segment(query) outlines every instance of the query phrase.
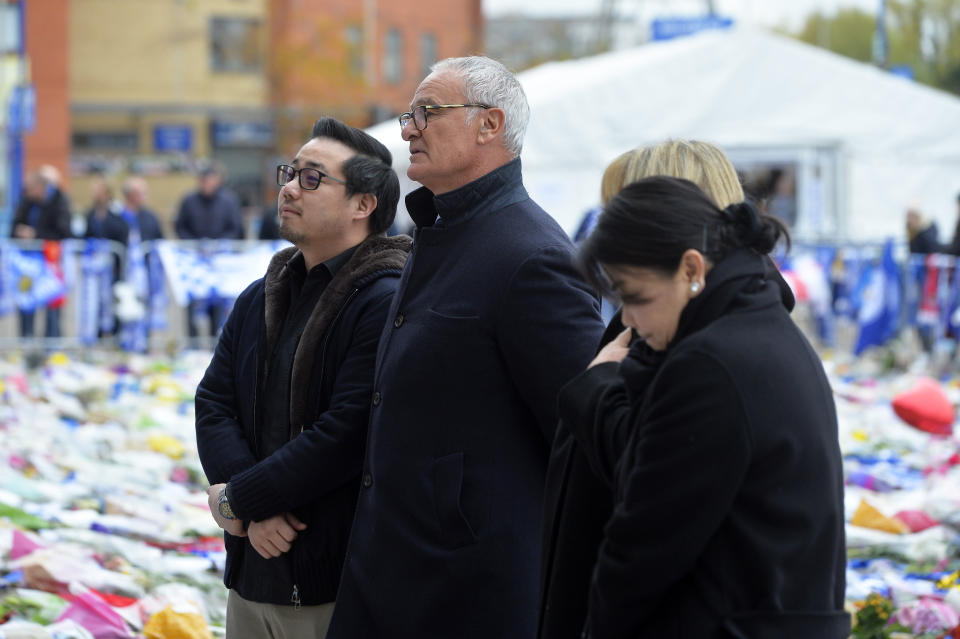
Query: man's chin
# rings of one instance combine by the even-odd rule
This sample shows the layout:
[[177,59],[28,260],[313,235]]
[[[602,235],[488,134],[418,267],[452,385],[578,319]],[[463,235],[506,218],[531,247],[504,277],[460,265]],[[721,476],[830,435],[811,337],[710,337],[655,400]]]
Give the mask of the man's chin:
[[282,221],[278,231],[279,237],[290,242],[295,245],[301,242],[304,238],[303,234],[292,229],[284,225]]
[[410,180],[422,183],[422,179],[426,177],[427,171],[425,171],[423,167],[416,163],[411,163],[408,167],[406,172],[407,176]]

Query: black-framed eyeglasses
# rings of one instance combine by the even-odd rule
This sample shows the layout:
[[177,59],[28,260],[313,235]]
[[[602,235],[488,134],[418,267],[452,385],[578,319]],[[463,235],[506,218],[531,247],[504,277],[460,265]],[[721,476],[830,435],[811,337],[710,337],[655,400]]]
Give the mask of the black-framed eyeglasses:
[[276,181],[279,186],[284,186],[299,175],[299,184],[302,189],[307,190],[313,190],[317,189],[323,180],[327,180],[346,185],[345,181],[333,177],[317,169],[309,167],[305,167],[298,169],[290,165],[282,164],[277,166],[277,170]]
[[416,128],[421,131],[427,128],[427,112],[433,110],[453,108],[458,108],[473,107],[487,109],[494,108],[484,104],[446,104],[444,105],[421,105],[414,107],[412,111],[403,113],[399,117],[399,122],[402,130],[412,120]]

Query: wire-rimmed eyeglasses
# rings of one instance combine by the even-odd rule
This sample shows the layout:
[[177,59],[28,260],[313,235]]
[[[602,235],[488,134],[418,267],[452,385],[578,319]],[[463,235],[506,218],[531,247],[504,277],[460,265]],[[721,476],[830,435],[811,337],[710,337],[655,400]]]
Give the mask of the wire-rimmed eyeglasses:
[[443,105],[421,105],[414,107],[412,111],[403,113],[399,117],[399,122],[402,130],[412,120],[416,128],[421,131],[427,128],[427,112],[431,110],[454,108],[474,107],[478,108],[489,109],[494,107],[483,104],[447,104]]
[[317,189],[323,180],[327,180],[346,185],[345,181],[333,177],[317,169],[309,167],[305,167],[298,169],[290,165],[282,164],[277,166],[277,174],[276,178],[278,186],[284,186],[299,175],[299,184],[302,189],[307,190],[313,190]]

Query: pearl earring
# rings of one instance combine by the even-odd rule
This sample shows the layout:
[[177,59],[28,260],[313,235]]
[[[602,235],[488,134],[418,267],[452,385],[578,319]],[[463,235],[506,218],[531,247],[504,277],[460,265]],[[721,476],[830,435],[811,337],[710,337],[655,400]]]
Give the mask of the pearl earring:
[[698,293],[701,287],[700,283],[695,281],[690,284],[690,289],[692,293]]

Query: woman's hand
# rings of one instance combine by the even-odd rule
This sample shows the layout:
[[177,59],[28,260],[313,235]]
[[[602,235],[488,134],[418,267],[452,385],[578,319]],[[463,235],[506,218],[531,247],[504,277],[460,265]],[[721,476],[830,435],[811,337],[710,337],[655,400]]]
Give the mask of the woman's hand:
[[608,362],[620,362],[625,358],[628,352],[632,334],[632,328],[625,328],[620,334],[601,349],[597,355],[589,365],[588,369],[596,365]]

